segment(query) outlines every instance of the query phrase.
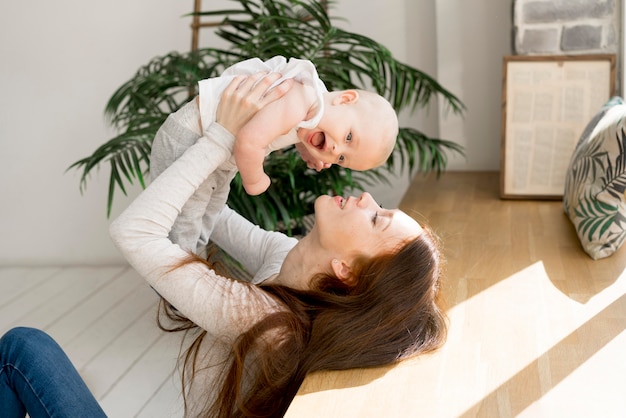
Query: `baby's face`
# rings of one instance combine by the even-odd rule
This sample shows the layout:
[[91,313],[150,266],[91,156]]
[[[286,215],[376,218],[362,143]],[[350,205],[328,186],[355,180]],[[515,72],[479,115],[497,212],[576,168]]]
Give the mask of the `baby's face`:
[[394,148],[397,132],[397,120],[393,114],[393,120],[388,120],[378,113],[375,117],[368,117],[367,112],[361,112],[357,106],[343,105],[341,106],[331,106],[326,110],[322,119],[316,128],[310,129],[298,129],[298,137],[313,157],[327,163],[340,165],[344,167],[359,171],[367,170],[384,164]]

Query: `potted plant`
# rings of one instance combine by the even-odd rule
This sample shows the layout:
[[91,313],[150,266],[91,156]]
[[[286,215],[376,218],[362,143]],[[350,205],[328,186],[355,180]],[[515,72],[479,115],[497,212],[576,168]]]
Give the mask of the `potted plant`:
[[[173,52],[154,58],[118,89],[108,101],[105,112],[119,133],[95,150],[93,154],[74,163],[68,169],[82,170],[79,187],[83,192],[92,169],[107,161],[110,166],[107,217],[110,213],[115,192],[118,188],[125,194],[125,185],[138,181],[144,188],[153,136],[168,115],[178,109],[195,95],[197,81],[216,76],[233,63],[252,57],[266,59],[278,55],[312,60],[329,90],[355,88],[374,90],[387,98],[398,112],[406,108],[413,110],[426,106],[437,94],[454,113],[462,112],[464,106],[458,98],[426,74],[395,59],[387,48],[367,37],[346,31],[333,25],[325,1],[303,0],[232,0],[238,5],[232,9],[197,13],[219,19],[220,23],[215,33],[229,44],[224,48],[202,48],[183,53]],[[272,179],[272,186],[259,197],[245,194],[238,175],[233,181],[229,205],[252,221],[266,228],[272,229],[281,224],[288,233],[303,224],[304,217],[310,213],[315,196],[326,193],[342,194],[347,190],[364,188],[375,183],[389,182],[387,178],[397,166],[411,176],[417,171],[439,173],[445,169],[448,151],[462,153],[462,148],[454,142],[430,137],[412,128],[400,127],[395,151],[383,167],[365,172],[354,172],[336,165],[319,173],[307,168],[294,147],[272,153],[266,160],[265,170]]]

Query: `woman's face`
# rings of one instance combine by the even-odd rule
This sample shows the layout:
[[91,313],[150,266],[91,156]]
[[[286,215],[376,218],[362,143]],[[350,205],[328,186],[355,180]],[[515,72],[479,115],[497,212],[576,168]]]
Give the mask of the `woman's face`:
[[358,197],[320,196],[315,202],[315,226],[320,245],[333,254],[337,254],[336,258],[351,261],[355,255],[375,256],[381,252],[395,249],[397,245],[406,240],[415,238],[423,232],[422,227],[413,219],[399,209],[390,210],[381,208],[369,193],[364,193]]

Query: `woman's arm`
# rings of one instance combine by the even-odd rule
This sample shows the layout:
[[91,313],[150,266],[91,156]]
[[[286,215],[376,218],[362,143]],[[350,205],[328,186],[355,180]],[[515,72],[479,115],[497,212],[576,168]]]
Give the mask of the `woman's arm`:
[[[278,303],[258,288],[218,276],[203,264],[197,263],[181,265],[190,255],[168,239],[168,233],[181,208],[204,180],[224,161],[230,157],[232,151],[227,144],[232,144],[232,134],[215,122],[209,128],[207,137],[203,137],[148,186],[111,225],[110,232],[113,240],[132,266],[165,298],[191,320],[210,332],[224,336],[236,336],[257,320],[260,315],[279,308]],[[256,107],[264,105],[262,101],[252,106],[240,105],[239,119],[243,113],[253,114]],[[240,123],[235,112],[224,119],[232,130]]]
[[133,268],[161,295],[191,320],[215,335],[236,336],[250,325],[254,316],[262,315],[272,309],[276,309],[277,305],[259,289],[217,275],[203,264],[195,263],[181,265],[190,254],[168,239],[169,230],[183,205],[212,170],[218,153],[223,159],[230,157],[229,151],[217,145],[218,139],[226,133],[219,131],[219,125],[214,126],[210,137],[213,141],[203,137],[148,186],[110,226],[111,237]]
[[264,230],[247,220],[226,205],[219,214],[211,239],[216,244],[241,264],[247,271],[253,275],[252,283],[258,284],[278,273],[287,254],[297,243],[297,239],[278,232]]

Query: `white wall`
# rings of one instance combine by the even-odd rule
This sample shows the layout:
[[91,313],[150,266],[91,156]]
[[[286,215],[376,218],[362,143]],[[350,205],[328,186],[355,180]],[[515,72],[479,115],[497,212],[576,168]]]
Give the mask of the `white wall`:
[[[363,34],[378,41],[389,49],[396,58],[435,77],[437,72],[437,63],[435,13],[435,0],[389,0],[385,2],[354,0],[340,0],[334,9],[336,15],[348,17],[348,22],[336,21],[337,25],[353,32]],[[428,135],[438,136],[438,122],[437,101],[434,100],[431,109],[421,109],[413,114],[408,110],[399,115],[401,126],[415,128]],[[392,179],[393,187],[382,184],[367,190],[385,207],[397,207],[410,182],[408,173],[398,173]]]
[[[37,264],[96,264],[121,263],[122,259],[108,238],[108,222],[105,215],[108,173],[106,169],[92,178],[84,195],[79,194],[77,171],[63,173],[71,163],[89,154],[112,135],[103,117],[104,105],[114,90],[152,57],[174,50],[188,50],[190,42],[189,18],[181,17],[192,9],[192,0],[147,0],[92,2],[72,0],[3,2],[0,9],[0,138],[2,162],[0,180],[0,265]],[[452,160],[451,169],[498,169],[499,159],[500,62],[510,43],[510,3],[491,0],[391,0],[384,2],[369,0],[338,0],[331,14],[347,18],[349,22],[339,24],[375,39],[389,47],[396,57],[433,75],[462,99],[470,108],[463,119],[440,117],[436,105],[427,112],[400,115],[404,125],[415,127],[427,133],[458,141],[468,147],[467,160]],[[372,192],[387,207],[396,205],[409,182],[403,175],[392,188],[377,188]],[[140,190],[136,186],[127,199],[118,194],[113,215],[117,214]]]
[[[63,173],[71,163],[90,154],[112,134],[106,127],[102,111],[109,96],[141,66],[154,56],[176,49],[189,49],[189,20],[180,17],[191,9],[191,1],[167,0],[111,0],[96,2],[77,0],[34,0],[2,2],[0,9],[0,134],[2,161],[0,183],[0,264],[99,264],[123,261],[108,238],[108,221],[105,213],[108,171],[93,177],[84,196],[79,193],[77,171]],[[124,200],[120,198],[117,203],[124,204]]]
[[479,0],[470,1],[456,0],[437,0],[437,41],[438,65],[437,80],[460,98],[468,109],[462,116],[440,114],[439,133],[442,138],[451,139],[463,145],[466,158],[455,155],[450,161],[448,168],[452,170],[499,170],[500,165],[502,57],[511,54],[511,1]]

